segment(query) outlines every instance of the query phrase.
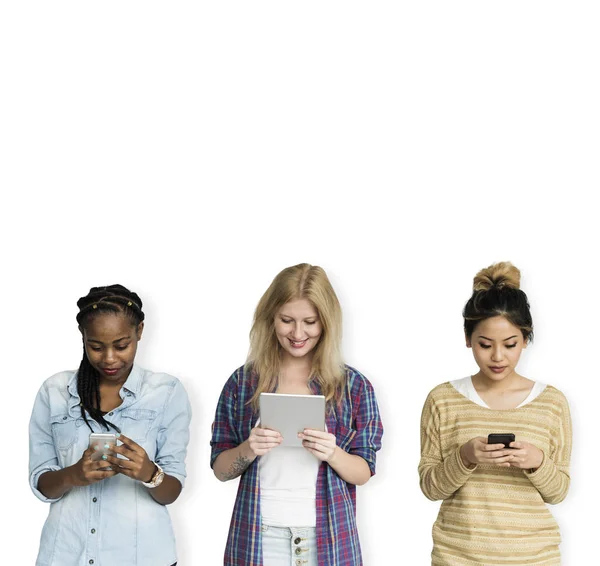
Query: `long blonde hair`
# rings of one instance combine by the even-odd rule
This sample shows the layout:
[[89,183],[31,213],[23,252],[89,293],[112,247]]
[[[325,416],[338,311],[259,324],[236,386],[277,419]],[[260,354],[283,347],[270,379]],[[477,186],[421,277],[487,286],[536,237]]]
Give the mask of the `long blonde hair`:
[[345,377],[345,371],[341,351],[342,317],[341,309],[338,299],[324,270],[320,267],[304,263],[283,269],[275,278],[257,305],[250,334],[250,349],[246,366],[254,371],[258,377],[257,389],[250,402],[257,409],[260,393],[274,391],[281,368],[282,349],[275,333],[275,317],[283,305],[295,299],[307,299],[317,311],[322,327],[322,334],[314,350],[309,381],[318,383],[324,396],[328,402],[332,400],[339,402],[342,394]]

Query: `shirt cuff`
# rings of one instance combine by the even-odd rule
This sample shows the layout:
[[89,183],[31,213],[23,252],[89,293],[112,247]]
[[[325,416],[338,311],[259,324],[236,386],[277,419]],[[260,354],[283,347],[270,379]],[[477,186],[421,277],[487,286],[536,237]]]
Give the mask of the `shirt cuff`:
[[477,467],[477,465],[470,467],[465,466],[465,465],[460,454],[460,445],[448,460],[448,473],[452,482],[457,486],[460,487],[464,484]]
[[550,458],[542,450],[543,458],[541,465],[535,471],[526,471],[524,472],[534,486],[537,488],[543,487],[550,482],[556,473],[556,467]]
[[31,475],[30,480],[30,486],[35,496],[43,502],[52,503],[59,501],[63,496],[53,499],[47,497],[39,491],[37,487],[40,476],[47,472],[54,471],[58,471],[62,469],[60,466],[54,465],[50,465],[38,470]]

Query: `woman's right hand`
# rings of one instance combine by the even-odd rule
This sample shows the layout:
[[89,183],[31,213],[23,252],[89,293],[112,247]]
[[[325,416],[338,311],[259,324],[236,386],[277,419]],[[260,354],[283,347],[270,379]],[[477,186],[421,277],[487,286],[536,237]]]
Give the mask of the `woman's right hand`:
[[118,472],[108,468],[111,466],[104,460],[92,460],[92,456],[95,451],[91,445],[89,448],[85,450],[80,460],[71,467],[73,484],[75,486],[86,486],[116,475]]
[[465,466],[470,467],[480,464],[490,464],[505,467],[510,467],[512,449],[506,449],[504,444],[487,444],[487,437],[475,437],[463,445],[460,449],[460,455]]
[[252,429],[248,441],[248,445],[254,456],[262,456],[269,452],[273,448],[277,446],[282,442],[283,438],[279,432],[269,429],[261,428],[257,426]]

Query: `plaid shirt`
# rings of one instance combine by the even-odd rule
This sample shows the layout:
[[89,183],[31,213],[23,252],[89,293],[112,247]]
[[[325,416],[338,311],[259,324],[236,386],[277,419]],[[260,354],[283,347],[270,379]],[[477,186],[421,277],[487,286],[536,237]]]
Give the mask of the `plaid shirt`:
[[[316,529],[318,564],[322,566],[358,566],[363,565],[356,523],[356,486],[345,482],[326,462],[322,462],[319,468],[316,487]],[[327,411],[326,422],[328,432],[335,434],[337,446],[349,453],[361,456],[369,465],[371,475],[375,474],[376,451],[380,449],[383,429],[373,388],[369,381],[355,369],[346,365],[346,386],[341,406],[333,405],[333,410]],[[224,559],[224,566],[263,566],[262,549],[259,471],[257,457],[242,475],[234,507]],[[258,418],[257,414],[248,403],[257,387],[257,375],[241,366],[227,381],[220,396],[213,425],[211,445],[211,467],[221,452],[234,448],[246,440]],[[320,394],[318,385],[313,384],[313,393]]]

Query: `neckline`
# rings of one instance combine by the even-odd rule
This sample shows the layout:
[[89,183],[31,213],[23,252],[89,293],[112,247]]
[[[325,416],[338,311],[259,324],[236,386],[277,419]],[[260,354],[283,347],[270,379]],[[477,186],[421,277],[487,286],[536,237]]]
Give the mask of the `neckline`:
[[533,391],[537,382],[534,382],[534,385],[528,395],[524,402],[517,407],[509,409],[494,409],[488,406],[478,394],[472,382],[472,376],[469,376],[468,383],[469,386],[473,391],[477,397],[483,404],[483,405],[477,403],[467,397],[453,386],[451,382],[448,382],[448,384],[456,394],[465,399],[470,403],[480,408],[488,411],[504,413],[518,411],[526,408],[539,399],[549,390],[549,386],[545,385],[544,389],[531,401],[525,403]]

